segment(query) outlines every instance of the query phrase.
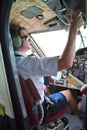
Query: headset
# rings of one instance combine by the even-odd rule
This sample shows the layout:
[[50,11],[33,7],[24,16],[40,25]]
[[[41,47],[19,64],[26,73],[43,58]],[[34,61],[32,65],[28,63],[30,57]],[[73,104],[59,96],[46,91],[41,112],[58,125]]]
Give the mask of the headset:
[[22,46],[23,43],[20,35],[20,30],[25,28],[20,27],[19,25],[17,25],[13,24],[15,23],[10,23],[10,30],[13,44],[13,46],[16,50],[17,49]]
[[13,46],[13,47],[17,49],[18,48],[22,46],[22,40],[20,36],[12,36]]

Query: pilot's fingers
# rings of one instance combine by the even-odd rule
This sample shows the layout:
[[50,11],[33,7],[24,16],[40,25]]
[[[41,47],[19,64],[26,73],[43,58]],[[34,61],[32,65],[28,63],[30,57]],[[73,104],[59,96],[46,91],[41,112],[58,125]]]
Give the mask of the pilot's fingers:
[[87,84],[83,85],[85,86],[82,86],[80,90],[82,94],[83,94],[87,95]]
[[82,12],[80,11],[77,12],[71,11],[71,19],[70,23],[73,28],[75,29],[79,29],[83,24]]
[[82,17],[82,11],[76,11],[78,12],[71,11],[71,19],[73,19],[74,20],[79,18]]
[[82,12],[78,12],[80,13],[77,13],[77,28],[80,28],[83,24]]

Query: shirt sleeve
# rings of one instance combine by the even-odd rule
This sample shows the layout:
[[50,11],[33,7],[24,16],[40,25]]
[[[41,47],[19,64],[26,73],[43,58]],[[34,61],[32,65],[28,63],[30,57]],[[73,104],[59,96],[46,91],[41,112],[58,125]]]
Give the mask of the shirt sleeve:
[[47,58],[47,57],[40,59],[37,57],[27,56],[29,57],[23,58],[22,59],[17,61],[17,64],[19,73],[22,73],[26,75],[27,76],[56,76],[57,75],[58,67],[58,56],[52,57]]

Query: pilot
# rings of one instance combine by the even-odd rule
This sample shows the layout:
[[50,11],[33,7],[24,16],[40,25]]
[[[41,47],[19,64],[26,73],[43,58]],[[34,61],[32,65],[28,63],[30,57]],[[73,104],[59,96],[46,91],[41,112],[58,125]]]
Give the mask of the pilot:
[[[25,80],[29,78],[32,80],[36,87],[41,97],[41,102],[43,105],[44,110],[47,114],[47,102],[49,102],[48,99],[53,103],[55,107],[54,107],[53,111],[51,111],[50,117],[54,116],[57,113],[68,105],[69,107],[75,114],[80,115],[82,107],[82,103],[80,102],[77,103],[76,99],[73,96],[70,90],[64,90],[60,92],[57,92],[48,96],[45,95],[43,85],[44,87],[44,76],[56,76],[58,71],[62,71],[64,69],[69,68],[73,65],[73,61],[75,54],[75,45],[76,37],[78,29],[82,26],[83,23],[82,14],[81,12],[79,13],[78,14],[72,11],[71,12],[71,17],[70,21],[69,32],[67,41],[66,46],[61,56],[59,57],[60,56],[49,57],[39,58],[35,56],[33,56],[27,55],[27,51],[32,48],[30,47],[32,43],[25,31],[25,29],[13,22],[11,22],[10,27],[11,34],[13,42],[14,51],[15,51],[16,62],[17,66],[18,74],[25,79]],[[59,45],[62,43],[58,43]]]

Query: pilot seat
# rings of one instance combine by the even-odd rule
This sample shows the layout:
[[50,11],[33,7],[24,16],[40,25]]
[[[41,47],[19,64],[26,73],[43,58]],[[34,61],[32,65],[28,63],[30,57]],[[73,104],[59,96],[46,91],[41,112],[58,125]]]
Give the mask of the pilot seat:
[[40,96],[32,80],[29,77],[27,80],[23,79],[20,75],[19,77],[20,83],[23,95],[25,105],[29,120],[31,127],[32,130],[69,130],[68,121],[69,120],[65,117],[62,117],[64,114],[66,110],[66,108],[65,108],[58,113],[54,117],[48,118],[50,113],[50,110],[48,110],[48,114],[46,119],[43,123],[44,116],[44,112],[42,104],[40,102]]

